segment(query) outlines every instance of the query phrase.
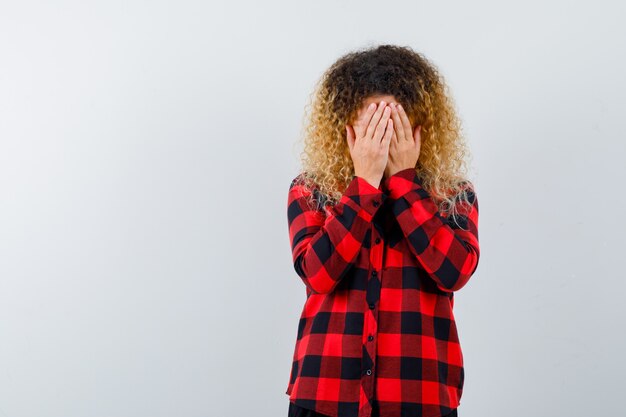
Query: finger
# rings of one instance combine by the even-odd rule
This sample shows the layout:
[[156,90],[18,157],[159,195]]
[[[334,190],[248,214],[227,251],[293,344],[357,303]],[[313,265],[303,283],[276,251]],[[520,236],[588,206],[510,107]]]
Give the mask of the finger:
[[358,135],[360,137],[364,137],[369,123],[374,113],[378,107],[376,103],[371,103],[361,115],[359,115],[355,124],[355,131]]
[[[366,132],[365,137],[373,139],[375,133],[383,115],[384,111],[387,107],[385,101],[381,101],[378,106],[376,110],[372,116],[369,122]],[[382,135],[382,134],[378,137],[379,141]],[[386,120],[385,123],[386,125]],[[384,125],[383,128],[384,130]]]
[[387,124],[384,136],[382,141],[382,145],[388,149],[389,146],[393,135],[394,133],[394,125],[393,121],[390,117],[387,122]]
[[392,118],[394,122],[394,129],[396,132],[397,140],[403,140],[404,138],[404,131],[402,127],[402,123],[399,112],[397,106],[398,105],[392,105]]
[[386,131],[388,120],[390,120],[390,116],[391,110],[389,106],[385,106],[382,116],[375,130],[372,138],[376,143],[380,143],[383,138]]
[[412,130],[411,126],[410,121],[404,109],[400,104],[398,107],[401,119],[404,132],[404,139],[413,139],[412,134]]

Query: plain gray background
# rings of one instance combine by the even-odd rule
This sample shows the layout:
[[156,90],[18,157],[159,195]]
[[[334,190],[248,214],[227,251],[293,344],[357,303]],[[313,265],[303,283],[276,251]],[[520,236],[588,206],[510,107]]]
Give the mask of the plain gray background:
[[0,417],[286,416],[288,378],[305,288],[292,268],[286,216],[287,188],[298,170],[302,115],[315,81],[337,57],[355,48],[382,43],[408,45],[428,56],[442,71],[454,94],[472,154],[472,174],[480,204],[481,261],[476,273],[455,299],[455,313],[465,359],[466,383],[459,412],[463,417],[506,416],[604,416],[620,414],[625,372],[624,293],[625,128],[626,56],[623,2],[526,1],[522,2],[303,2],[77,1],[1,1],[0,16]]

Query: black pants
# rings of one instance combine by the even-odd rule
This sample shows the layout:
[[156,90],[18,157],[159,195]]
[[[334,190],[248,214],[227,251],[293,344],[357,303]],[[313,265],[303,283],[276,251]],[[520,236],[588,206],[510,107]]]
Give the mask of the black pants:
[[[291,402],[289,404],[288,417],[329,417],[329,416],[307,409],[297,406]],[[379,412],[378,405],[377,401],[374,401],[371,417],[380,417]],[[448,414],[444,417],[458,417],[457,409],[453,409],[451,413]]]

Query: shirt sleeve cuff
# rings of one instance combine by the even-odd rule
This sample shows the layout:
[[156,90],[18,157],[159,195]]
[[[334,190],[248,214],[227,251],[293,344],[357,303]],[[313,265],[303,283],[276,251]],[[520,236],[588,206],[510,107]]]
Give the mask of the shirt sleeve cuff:
[[399,171],[387,178],[384,182],[385,187],[388,191],[390,197],[394,199],[398,199],[413,190],[422,189],[422,183],[416,172],[415,168],[408,168],[403,170]]
[[387,196],[379,186],[379,188],[375,187],[363,178],[358,176],[353,176],[353,178],[344,192],[345,203],[350,205],[355,209],[361,212],[367,220],[371,220],[377,211],[381,206],[384,200]]

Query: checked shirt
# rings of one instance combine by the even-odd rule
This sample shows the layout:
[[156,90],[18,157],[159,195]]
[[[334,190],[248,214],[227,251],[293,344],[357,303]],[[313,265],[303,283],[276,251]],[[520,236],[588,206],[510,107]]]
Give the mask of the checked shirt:
[[316,188],[309,189],[296,178],[290,184],[287,203],[288,225],[294,269],[306,287],[306,299],[299,321],[290,375],[286,393],[295,405],[334,417],[370,417],[375,400],[381,417],[433,417],[446,415],[459,406],[464,382],[463,357],[453,311],[454,293],[464,287],[477,268],[479,259],[478,224],[478,202],[471,182],[466,181],[470,206],[462,205],[454,218],[441,215],[413,167],[386,178],[377,189],[361,177],[354,176],[336,205],[325,208],[310,207],[306,201],[309,195],[322,196]]

